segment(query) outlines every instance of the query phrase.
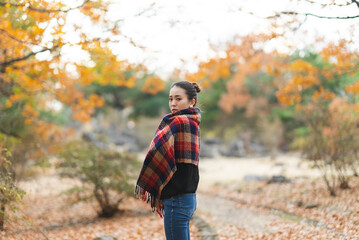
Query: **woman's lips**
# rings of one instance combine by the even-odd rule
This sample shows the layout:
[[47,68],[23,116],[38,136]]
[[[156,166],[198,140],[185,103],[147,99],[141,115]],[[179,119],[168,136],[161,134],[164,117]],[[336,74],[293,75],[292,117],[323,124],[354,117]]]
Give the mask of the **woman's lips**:
[[172,112],[179,111],[177,109],[173,109],[171,110]]

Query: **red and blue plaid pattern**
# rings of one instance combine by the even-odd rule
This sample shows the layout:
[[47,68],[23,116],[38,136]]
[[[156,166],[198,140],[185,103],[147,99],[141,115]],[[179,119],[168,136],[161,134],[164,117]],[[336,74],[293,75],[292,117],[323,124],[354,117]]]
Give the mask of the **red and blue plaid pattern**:
[[162,218],[163,208],[162,203],[160,200],[162,190],[170,180],[177,169],[176,167],[176,163],[188,163],[198,165],[200,149],[200,131],[199,126],[201,118],[201,114],[199,108],[189,108],[177,112],[166,115],[162,120],[154,136],[143,164],[136,186],[136,197],[150,203],[153,211],[156,211]]

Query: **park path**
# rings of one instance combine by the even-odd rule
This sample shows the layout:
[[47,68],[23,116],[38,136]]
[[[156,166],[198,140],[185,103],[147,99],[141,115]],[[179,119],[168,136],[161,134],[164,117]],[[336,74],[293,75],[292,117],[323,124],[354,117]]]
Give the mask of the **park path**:
[[197,208],[196,215],[206,220],[209,225],[211,225],[214,232],[219,233],[222,231],[226,231],[227,227],[233,227],[233,226],[245,229],[252,232],[266,232],[275,231],[275,229],[269,225],[271,221],[278,219],[276,215],[254,212],[248,209],[238,207],[236,203],[222,196],[215,196],[215,195],[199,191],[197,194]]
[[235,159],[225,158],[213,160],[214,159],[201,159],[200,168],[200,184],[197,193],[197,206],[196,217],[201,219],[202,229],[202,239],[214,240],[219,239],[216,235],[224,235],[221,233],[231,231],[235,228],[240,228],[250,232],[263,233],[279,230],[270,223],[281,218],[274,213],[265,213],[255,212],[246,207],[246,205],[240,204],[234,200],[217,194],[210,190],[214,187],[218,188],[218,186],[235,191],[234,185],[243,182],[243,178],[247,175],[269,176],[284,174],[292,176],[319,175],[315,170],[308,170],[308,166],[303,165],[297,157],[283,156],[272,160],[268,158],[246,159]]

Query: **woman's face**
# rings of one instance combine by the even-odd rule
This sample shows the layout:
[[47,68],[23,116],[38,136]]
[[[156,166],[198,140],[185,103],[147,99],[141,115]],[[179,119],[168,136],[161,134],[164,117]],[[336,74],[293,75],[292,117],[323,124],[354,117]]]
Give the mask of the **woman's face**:
[[185,89],[175,86],[171,88],[169,95],[169,106],[171,110],[172,113],[185,109],[189,108],[191,106],[189,105],[194,105],[195,101],[193,98],[190,102],[188,99],[188,97],[186,94]]

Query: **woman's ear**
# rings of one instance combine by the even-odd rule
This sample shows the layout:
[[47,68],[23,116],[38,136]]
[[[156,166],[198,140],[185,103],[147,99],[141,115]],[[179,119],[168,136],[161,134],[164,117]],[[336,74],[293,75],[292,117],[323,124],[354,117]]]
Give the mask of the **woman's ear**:
[[191,101],[190,107],[193,107],[195,105],[196,101],[197,100],[193,99]]

